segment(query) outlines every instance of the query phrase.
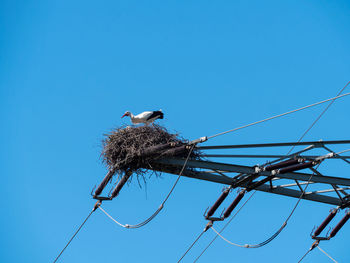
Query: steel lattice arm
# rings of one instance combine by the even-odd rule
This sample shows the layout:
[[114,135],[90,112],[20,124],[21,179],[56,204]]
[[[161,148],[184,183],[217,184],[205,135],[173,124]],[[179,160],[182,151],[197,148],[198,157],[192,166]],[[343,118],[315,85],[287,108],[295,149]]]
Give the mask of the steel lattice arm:
[[[228,185],[233,185],[236,187],[247,187],[250,178],[255,179],[258,177],[266,177],[271,176],[271,172],[260,172],[257,176],[253,167],[206,161],[191,160],[187,162],[187,167],[200,169],[203,171],[197,171],[193,169],[187,169],[183,172],[183,176]],[[319,193],[328,193],[337,191],[333,188],[329,189],[305,193],[302,199],[340,206],[346,205],[348,200],[346,196],[340,197],[335,197]],[[293,184],[272,186],[268,184],[263,184],[256,187],[255,190],[271,193],[298,198],[302,193],[301,189],[290,189],[290,187],[299,185],[303,183],[297,183]],[[314,174],[311,180],[312,183],[317,183],[330,186],[335,185],[345,186],[345,188],[339,188],[338,190],[348,189],[350,185],[350,179],[337,177]],[[183,165],[184,161],[183,159],[163,159],[158,161],[158,163],[170,165],[168,169],[158,169],[156,164],[154,170],[165,172],[172,174],[178,174],[178,169]],[[294,180],[293,182],[303,181],[307,182],[312,174],[291,172],[290,173],[280,174],[279,173],[278,178]],[[239,173],[240,175],[235,177],[231,177],[224,174]]]

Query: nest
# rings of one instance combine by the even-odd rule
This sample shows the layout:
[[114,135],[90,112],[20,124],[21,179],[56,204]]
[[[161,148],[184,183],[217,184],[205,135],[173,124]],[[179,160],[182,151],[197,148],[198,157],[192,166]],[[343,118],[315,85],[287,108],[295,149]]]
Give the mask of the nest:
[[[109,170],[120,177],[124,175],[132,173],[138,180],[140,183],[140,178],[146,183],[146,174],[149,174],[148,178],[154,174],[159,176],[162,165],[156,164],[158,172],[153,170],[152,163],[158,159],[168,157],[186,158],[188,156],[190,149],[186,146],[188,142],[177,134],[172,134],[168,132],[166,128],[158,125],[153,125],[151,126],[141,126],[135,127],[125,126],[114,130],[107,134],[103,142],[103,150],[101,155],[104,163],[108,166]],[[191,159],[200,159],[200,152],[194,148],[191,154]],[[163,165],[163,168],[170,168]]]

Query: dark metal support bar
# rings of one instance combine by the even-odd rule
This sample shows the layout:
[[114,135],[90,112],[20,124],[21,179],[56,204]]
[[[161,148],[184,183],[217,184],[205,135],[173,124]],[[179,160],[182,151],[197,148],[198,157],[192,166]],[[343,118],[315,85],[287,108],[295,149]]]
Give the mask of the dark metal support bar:
[[[256,188],[256,190],[281,195],[297,198],[299,198],[302,193],[302,191],[292,189],[284,188],[273,188],[271,191],[270,186],[269,186],[265,184]],[[338,206],[341,205],[341,201],[337,198],[324,195],[316,194],[310,194],[308,195],[304,195],[303,194],[302,199],[319,202]]]
[[[249,184],[247,187],[247,191],[250,191],[255,189],[261,185],[262,185],[267,182],[274,178],[275,176],[276,175],[271,175],[267,177],[266,177],[263,179],[257,182],[252,183],[254,184]],[[274,189],[271,186],[270,184],[270,189]]]
[[[345,156],[337,155],[336,156],[336,157],[341,159],[347,163],[350,164],[350,161],[345,158]],[[323,148],[330,152],[333,152],[331,149],[323,145]]]
[[[186,167],[194,168],[198,168],[224,171],[237,173],[254,174],[255,172],[255,167],[244,166],[240,165],[236,165],[221,163],[205,161],[189,160]],[[311,181],[316,183],[333,184],[348,186],[350,186],[350,179],[330,176],[323,176],[313,175]],[[296,180],[301,181],[308,181],[311,175],[312,174],[300,173],[294,173],[286,173],[277,175],[279,178]],[[166,159],[158,160],[159,163],[173,165],[178,166],[182,166],[185,160],[181,159],[170,158]],[[269,172],[260,172],[259,175],[262,176],[269,176],[272,174]],[[207,179],[203,179],[211,181],[211,175],[206,175]],[[214,176],[219,182],[223,179],[220,177],[218,178]],[[197,179],[201,179],[200,177]]]
[[250,148],[267,147],[271,147],[292,146],[313,145],[316,147],[323,147],[323,145],[328,144],[334,144],[332,145],[339,144],[350,144],[350,140],[334,140],[332,141],[316,141],[300,142],[296,142],[276,143],[254,144],[248,144],[234,145],[204,146],[197,146],[197,148],[202,150],[217,149],[225,149],[244,148]]
[[[215,158],[278,158],[285,157],[285,155],[274,155],[250,154],[205,154],[201,155],[204,157]],[[304,155],[300,156],[300,157],[308,159],[314,159],[318,157],[320,157],[316,155]],[[336,156],[334,157],[333,157],[329,160],[336,159],[350,159],[350,156]]]
[[[233,181],[225,177],[218,175],[210,173],[211,174],[199,172],[187,170],[185,170],[182,175],[188,177],[218,183],[229,185],[232,185]],[[256,190],[281,195],[297,198],[299,198],[302,193],[302,191],[292,189],[275,187],[271,190],[269,185],[264,184],[257,187]],[[319,194],[312,193],[303,196],[302,199],[319,202],[338,206],[342,206],[342,201],[337,198]],[[164,172],[172,174],[178,175],[178,170],[161,170]],[[241,186],[246,188],[246,185]]]
[[[340,195],[340,194],[336,188],[340,188],[339,186],[335,184],[331,184],[334,189],[335,189],[337,194],[340,198],[342,201],[343,199]],[[313,168],[310,168],[314,173],[320,176],[323,176],[319,171]],[[348,193],[344,190],[339,190],[344,196],[348,196]]]

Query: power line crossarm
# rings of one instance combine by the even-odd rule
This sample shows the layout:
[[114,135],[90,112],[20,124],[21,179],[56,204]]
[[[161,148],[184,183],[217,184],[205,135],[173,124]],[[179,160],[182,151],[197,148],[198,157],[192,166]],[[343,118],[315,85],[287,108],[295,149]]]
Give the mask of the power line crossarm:
[[[231,164],[222,163],[205,161],[193,160],[187,161],[187,167],[196,168],[216,170],[236,173],[253,174],[255,173],[255,168],[250,166],[237,165]],[[235,182],[232,178],[228,177],[219,176],[212,173],[208,173],[191,171],[184,171],[183,176],[192,174],[192,178],[202,179],[215,182],[219,182],[225,184],[234,184]],[[346,186],[350,186],[350,179],[338,177],[330,176],[319,176],[315,175],[312,180],[314,182],[328,184],[337,184]],[[278,177],[286,179],[299,180],[304,181],[308,181],[310,174],[293,172],[287,172],[289,173],[279,174]],[[183,159],[168,158],[170,159],[164,159],[159,161],[160,163],[180,166],[184,163]],[[270,176],[271,172],[264,171],[266,172],[260,172],[259,175],[264,176]],[[202,178],[202,176],[205,177],[207,178]],[[171,172],[167,170],[166,172]]]
[[208,146],[197,146],[196,148],[200,150],[224,149],[230,149],[249,148],[272,147],[295,146],[315,145],[314,146],[315,148],[319,147],[323,147],[325,145],[332,144],[330,145],[343,144],[350,144],[350,140],[336,140],[324,141],[320,140],[322,141],[315,141],[295,142],[275,143],[252,144],[248,144],[228,145]]
[[[202,157],[215,158],[281,158],[286,156],[284,155],[273,155],[253,154],[203,154]],[[308,159],[314,159],[318,157],[319,156],[313,155],[300,155],[300,157]],[[350,159],[350,156],[336,156],[331,159]]]

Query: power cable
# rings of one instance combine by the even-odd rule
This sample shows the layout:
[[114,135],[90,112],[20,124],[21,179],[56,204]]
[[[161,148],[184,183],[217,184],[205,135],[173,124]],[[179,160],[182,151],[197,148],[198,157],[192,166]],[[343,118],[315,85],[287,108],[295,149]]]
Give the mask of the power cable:
[[58,256],[57,256],[53,262],[54,263],[59,259],[62,254],[69,245],[71,242],[81,229],[92,214],[96,209],[98,205],[97,204],[99,203],[96,203],[95,207],[93,209],[88,215],[83,222],[79,227],[75,233],[73,235],[66,245],[61,251]]
[[[338,99],[342,97],[350,95],[350,92],[342,95],[341,95],[331,98],[306,106],[281,114],[277,115],[258,121],[242,126],[223,132],[210,136],[206,137],[207,140],[212,138],[226,134],[232,132],[245,128],[264,122],[280,117],[293,113],[312,107],[322,104],[326,102]],[[345,87],[350,83],[350,80],[347,85]]]
[[309,252],[311,252],[312,249],[310,248],[300,259],[298,262],[299,263],[307,256]]
[[339,263],[327,253],[321,248],[318,246],[316,247],[329,258],[334,262],[337,263]]
[[165,198],[161,204],[158,208],[152,215],[142,222],[138,224],[132,225],[127,224],[123,224],[119,222],[110,215],[103,209],[99,205],[100,210],[104,213],[113,221],[118,225],[122,227],[130,229],[134,229],[139,228],[147,224],[154,219],[163,208],[167,200],[168,200],[176,186],[186,166],[192,152],[196,144],[192,144],[190,149],[183,166],[182,167],[178,176],[172,187]]
[[215,232],[217,236],[221,237],[223,240],[232,245],[239,247],[245,248],[249,246],[248,244],[244,245],[239,244],[235,243],[232,242],[227,239],[223,236],[213,227],[210,228]]
[[195,240],[185,252],[177,262],[177,263],[181,262],[181,261],[192,248],[195,244],[206,231],[207,230],[203,230]]
[[315,241],[305,254],[299,259],[298,263],[300,263],[306,256],[309,253],[316,247],[330,259],[334,262],[337,263],[339,263],[327,253],[321,248],[320,249],[319,244],[320,240],[316,240],[318,241]]
[[[298,141],[299,143],[313,127],[324,114],[334,102],[336,99],[334,98],[327,106],[322,112],[314,121],[311,125],[304,133],[300,138]],[[350,83],[350,81],[338,92],[337,96],[339,96]],[[295,146],[293,146],[287,154],[288,154],[293,150]]]

